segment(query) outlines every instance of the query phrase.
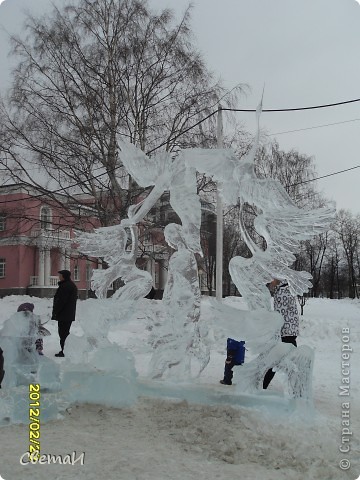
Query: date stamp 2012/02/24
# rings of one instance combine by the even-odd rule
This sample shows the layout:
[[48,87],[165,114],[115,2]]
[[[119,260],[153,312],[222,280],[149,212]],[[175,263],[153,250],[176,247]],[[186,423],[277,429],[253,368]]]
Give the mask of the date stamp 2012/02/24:
[[35,459],[39,458],[40,452],[40,404],[41,406],[40,399],[41,401],[40,392],[40,384],[29,384],[29,456]]

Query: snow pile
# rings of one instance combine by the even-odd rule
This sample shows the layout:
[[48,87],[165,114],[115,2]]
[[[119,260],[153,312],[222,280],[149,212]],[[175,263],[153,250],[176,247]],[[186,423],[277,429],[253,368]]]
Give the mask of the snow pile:
[[[25,480],[30,473],[40,479],[51,478],[96,480],[99,476],[113,480],[233,479],[296,480],[354,480],[359,474],[359,460],[355,452],[359,451],[360,412],[359,391],[360,380],[358,343],[360,336],[359,314],[360,303],[347,300],[310,299],[301,318],[298,345],[310,345],[315,351],[313,387],[314,391],[314,410],[307,409],[289,399],[286,393],[286,378],[278,371],[268,390],[254,395],[246,394],[240,390],[243,366],[234,367],[234,387],[223,386],[218,383],[223,373],[227,336],[247,340],[246,365],[256,354],[256,335],[250,336],[260,318],[258,312],[248,313],[243,299],[226,299],[224,305],[238,308],[231,318],[211,309],[212,300],[204,298],[201,314],[209,326],[210,361],[199,378],[187,383],[152,381],[149,377],[148,367],[152,352],[151,341],[153,331],[166,320],[160,301],[139,300],[130,317],[125,318],[121,310],[113,308],[111,301],[87,300],[78,304],[78,314],[65,347],[66,359],[52,359],[59,348],[56,322],[47,323],[51,336],[44,338],[44,358],[39,358],[38,374],[41,385],[48,384],[49,392],[44,391],[42,397],[47,417],[42,418],[41,435],[43,453],[65,454],[73,451],[86,452],[85,466],[37,465],[22,467],[18,460],[28,447],[27,388],[19,385],[16,397],[2,388],[0,394],[3,404],[8,406],[14,401],[17,420],[26,424],[1,428],[0,474],[3,478]],[[341,330],[344,326],[350,328],[350,342],[353,349],[351,360],[351,394],[346,399],[351,404],[351,451],[347,456],[353,465],[348,471],[341,471],[338,465],[344,455],[339,452],[341,441],[341,403],[345,399],[338,394],[341,381]],[[2,315],[0,325],[15,312],[20,303],[29,301],[29,297],[7,297],[0,300]],[[269,313],[261,322],[258,335],[270,335],[277,316]],[[45,319],[51,307],[51,300],[33,299],[35,311]],[[97,402],[102,405],[76,405]],[[54,421],[60,413],[63,419]],[[109,405],[122,407],[115,410]]]
[[269,416],[260,411],[237,409],[227,406],[212,406],[190,405],[185,401],[176,403],[155,401],[150,403],[152,417],[156,419],[157,428],[166,431],[174,441],[179,442],[185,451],[194,451],[200,454],[204,458],[211,461],[218,460],[235,465],[252,464],[260,465],[270,470],[287,469],[297,472],[305,478],[326,479],[336,478],[337,469],[333,464],[333,453],[336,449],[336,443],[332,430],[319,420],[312,424],[293,414],[289,416]]
[[355,480],[356,467],[352,472],[340,471],[337,465],[337,435],[335,430],[327,426],[325,420],[320,418],[313,425],[302,422],[293,416],[268,416],[261,412],[242,408],[236,409],[226,406],[206,406],[170,401],[142,399],[135,407],[118,409],[105,408],[93,405],[70,407],[66,412],[63,420],[44,424],[41,429],[43,453],[65,454],[75,450],[79,453],[85,451],[85,464],[72,466],[66,465],[33,465],[24,467],[19,464],[19,458],[26,446],[26,429],[6,428],[7,441],[2,443],[0,473],[6,479],[27,480],[30,474],[40,480],[55,478],[63,480],[96,480],[101,477],[110,480],[231,480],[239,478],[243,480]]

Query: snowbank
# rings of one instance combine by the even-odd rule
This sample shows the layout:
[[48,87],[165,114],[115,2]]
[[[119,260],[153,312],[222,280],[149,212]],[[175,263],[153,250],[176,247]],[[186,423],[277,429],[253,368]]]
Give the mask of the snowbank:
[[[71,386],[72,369],[76,369],[76,363],[70,364],[66,359],[55,359],[63,379],[68,378],[68,390],[74,395],[69,401],[86,402],[90,393],[98,393],[91,400],[104,402],[110,387],[101,383],[101,371],[117,371],[114,358],[121,359],[111,403],[126,393],[128,405],[119,409],[97,405],[63,405],[63,419],[43,423],[41,427],[42,453],[62,454],[85,451],[85,465],[20,465],[19,458],[28,448],[28,425],[0,427],[1,448],[0,459],[0,475],[6,479],[28,479],[30,474],[39,479],[94,479],[101,478],[126,480],[205,479],[230,479],[299,480],[303,478],[329,480],[356,479],[360,472],[358,455],[360,423],[359,381],[360,374],[358,369],[360,329],[359,322],[360,302],[346,300],[311,299],[305,307],[298,341],[315,349],[314,382],[314,412],[306,412],[291,403],[284,393],[282,375],[276,375],[268,391],[255,396],[236,394],[236,387],[221,386],[218,382],[222,376],[226,347],[227,325],[219,318],[211,320],[213,345],[210,363],[198,381],[184,385],[148,381],[147,370],[150,353],[148,341],[155,326],[153,322],[160,310],[157,301],[139,302],[131,319],[121,318],[121,311],[117,312],[119,323],[111,323],[108,341],[119,345],[115,356],[113,351],[104,357],[96,358],[96,347],[88,356],[88,368],[94,372],[94,385],[82,391]],[[350,329],[351,367],[350,414],[352,430],[350,460],[353,467],[343,472],[338,465],[344,455],[339,452],[341,441],[341,403],[345,400],[340,396],[342,331],[345,327]],[[105,317],[103,305],[95,300],[79,302],[78,317],[72,328],[68,343],[80,341],[87,326],[92,330],[98,324],[97,336]],[[1,314],[0,324],[14,312],[20,303],[28,301],[30,297],[7,297],[0,300]],[[59,350],[56,321],[46,324],[52,334],[44,340],[44,354],[51,358]],[[52,303],[45,299],[35,299],[36,312],[46,318]],[[247,310],[241,299],[226,299],[225,303]],[[207,316],[208,299],[204,299],[202,313]],[[235,367],[235,380],[241,373],[241,367]],[[137,392],[131,391],[130,385],[137,384]],[[81,380],[81,373],[76,372],[77,380]],[[136,395],[141,395],[135,404]]]

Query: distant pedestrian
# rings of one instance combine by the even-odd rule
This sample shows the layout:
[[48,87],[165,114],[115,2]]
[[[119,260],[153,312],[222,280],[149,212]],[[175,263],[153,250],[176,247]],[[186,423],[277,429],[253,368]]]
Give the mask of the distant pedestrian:
[[78,291],[76,285],[71,279],[71,272],[67,270],[62,270],[58,272],[59,276],[58,288],[55,294],[53,304],[52,319],[58,321],[58,332],[60,340],[61,351],[54,356],[59,357],[64,357],[64,349],[65,341],[69,334],[72,322],[75,321],[76,310],[76,306],[78,295]]
[[[282,342],[286,343],[290,343],[297,347],[297,343],[296,340],[299,333],[299,317],[296,297],[291,294],[288,284],[277,279],[273,279],[270,285],[270,289],[274,289],[274,311],[278,312],[283,316],[284,322],[280,333]],[[266,373],[263,382],[263,388],[266,389],[276,373],[270,368]]]
[[5,372],[4,367],[4,360],[3,351],[0,347],[0,390],[1,388],[1,384],[4,377]]

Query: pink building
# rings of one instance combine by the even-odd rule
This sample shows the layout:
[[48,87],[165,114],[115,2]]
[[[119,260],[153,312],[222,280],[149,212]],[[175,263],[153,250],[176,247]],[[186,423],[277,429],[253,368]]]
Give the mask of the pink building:
[[[62,269],[70,270],[79,290],[79,298],[86,298],[90,292],[90,281],[93,268],[102,268],[102,260],[87,258],[78,252],[75,240],[75,230],[90,230],[100,225],[94,216],[92,209],[84,206],[87,199],[81,198],[82,205],[69,206],[67,197],[57,194],[54,201],[34,188],[23,185],[8,185],[0,187],[0,297],[13,294],[26,294],[42,297],[52,297],[56,291],[58,280],[58,271]],[[162,291],[167,279],[168,250],[164,245],[162,230],[146,228],[146,222],[140,226],[140,246],[138,266],[147,270],[152,274],[155,289]],[[87,202],[90,207],[92,202],[90,197]]]
[[66,269],[72,271],[72,277],[78,287],[80,297],[85,298],[90,286],[89,282],[93,268],[98,268],[98,261],[94,259],[88,259],[79,255],[74,242],[75,231],[78,226],[80,214],[82,226],[87,223],[90,230],[94,225],[94,219],[77,208],[73,211],[64,205],[60,196],[53,201],[34,189],[20,185],[9,185],[0,188],[0,296],[12,294],[27,294],[44,297],[53,296],[57,287],[58,277],[57,270]]

